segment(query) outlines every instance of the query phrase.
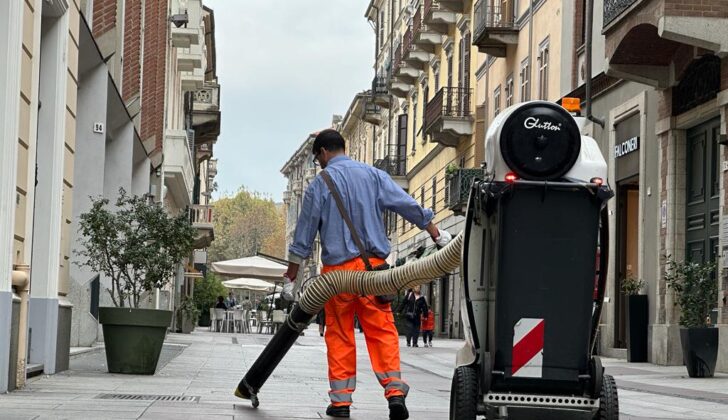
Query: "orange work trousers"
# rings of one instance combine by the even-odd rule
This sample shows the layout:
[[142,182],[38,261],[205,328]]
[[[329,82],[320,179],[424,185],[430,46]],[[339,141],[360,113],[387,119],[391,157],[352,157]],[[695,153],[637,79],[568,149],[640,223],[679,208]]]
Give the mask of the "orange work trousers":
[[[356,315],[363,330],[373,370],[384,391],[385,398],[396,396],[406,396],[409,388],[401,378],[398,331],[395,326],[390,304],[379,304],[373,296],[360,296],[343,293],[337,295],[328,301],[325,306],[326,327],[325,338],[327,347],[328,373],[330,384],[329,395],[334,406],[348,406],[352,404],[352,394],[356,387],[356,349],[354,331],[354,315]],[[363,261],[358,257],[338,265],[323,267],[322,273],[339,270],[358,271],[366,271]],[[377,258],[370,258],[370,263],[374,266],[383,264],[384,260]]]

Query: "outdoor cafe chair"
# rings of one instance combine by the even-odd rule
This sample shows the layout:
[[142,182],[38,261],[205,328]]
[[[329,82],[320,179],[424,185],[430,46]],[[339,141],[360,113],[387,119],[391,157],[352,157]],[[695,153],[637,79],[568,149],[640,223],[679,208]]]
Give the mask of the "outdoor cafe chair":
[[215,317],[216,323],[219,323],[219,329],[216,324],[216,331],[218,332],[222,332],[226,319],[226,310],[221,308],[216,308],[214,309],[215,313]]
[[238,332],[238,331],[242,332],[243,326],[243,310],[239,309],[235,309],[233,313],[233,330],[234,332]]
[[216,315],[215,308],[209,308],[210,318],[210,331],[216,331]]

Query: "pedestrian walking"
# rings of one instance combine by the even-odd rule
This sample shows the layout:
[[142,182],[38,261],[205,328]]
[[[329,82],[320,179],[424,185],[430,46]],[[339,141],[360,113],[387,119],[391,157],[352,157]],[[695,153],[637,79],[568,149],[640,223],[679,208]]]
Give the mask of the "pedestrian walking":
[[403,314],[407,322],[408,328],[406,335],[407,347],[418,347],[418,342],[420,330],[420,319],[422,315],[428,313],[428,308],[425,298],[420,293],[420,286],[416,286],[416,287],[407,291],[405,298],[400,304],[399,308],[399,312]]
[[422,315],[421,320],[421,328],[423,340],[423,345],[426,347],[432,347],[432,343],[434,328],[434,311],[430,308],[427,313]]
[[[312,150],[314,163],[323,169],[309,185],[304,195],[293,241],[289,249],[289,266],[285,276],[283,294],[287,299],[292,300],[293,283],[301,263],[310,256],[316,234],[320,234],[321,258],[324,265],[322,273],[338,270],[363,271],[386,268],[385,260],[391,250],[381,217],[385,210],[395,212],[408,221],[427,231],[438,245],[443,246],[452,238],[450,234],[437,228],[432,222],[433,211],[423,208],[384,172],[363,163],[354,161],[345,155],[345,141],[336,130],[324,130],[316,135]],[[354,329],[354,314],[362,325],[372,366],[387,398],[391,420],[400,420],[409,418],[405,400],[409,387],[401,378],[398,334],[391,315],[391,305],[386,299],[373,296],[359,296],[352,294],[339,294],[328,301],[325,306],[327,352],[331,402],[325,413],[333,417],[349,417],[352,398],[356,385],[356,353]]]

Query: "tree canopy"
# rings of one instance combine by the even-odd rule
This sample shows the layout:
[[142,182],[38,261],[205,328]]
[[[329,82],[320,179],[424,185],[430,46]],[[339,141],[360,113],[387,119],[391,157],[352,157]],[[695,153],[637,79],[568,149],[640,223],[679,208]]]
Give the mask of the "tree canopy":
[[209,260],[213,262],[252,256],[259,252],[280,258],[285,258],[285,220],[283,212],[271,199],[259,193],[248,191],[242,186],[235,195],[224,197],[214,202],[215,208],[215,238],[208,250]]

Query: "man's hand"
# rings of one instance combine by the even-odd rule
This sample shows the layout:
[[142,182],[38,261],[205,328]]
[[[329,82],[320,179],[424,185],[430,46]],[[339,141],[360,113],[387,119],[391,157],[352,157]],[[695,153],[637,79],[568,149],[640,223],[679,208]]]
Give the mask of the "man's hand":
[[283,300],[291,302],[295,299],[293,292],[294,286],[294,282],[290,279],[284,275],[284,284],[280,295]]
[[283,288],[281,292],[281,298],[289,302],[294,301],[295,297],[293,293],[294,286],[294,282],[296,278],[299,269],[299,265],[294,263],[289,263],[287,271],[283,276],[284,278],[284,283]]
[[438,229],[438,237],[433,239],[437,246],[441,248],[445,246],[452,240],[452,236],[448,231],[444,230]]

